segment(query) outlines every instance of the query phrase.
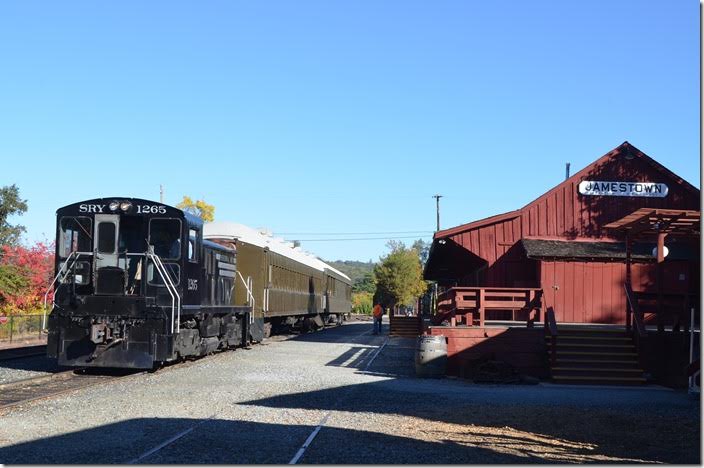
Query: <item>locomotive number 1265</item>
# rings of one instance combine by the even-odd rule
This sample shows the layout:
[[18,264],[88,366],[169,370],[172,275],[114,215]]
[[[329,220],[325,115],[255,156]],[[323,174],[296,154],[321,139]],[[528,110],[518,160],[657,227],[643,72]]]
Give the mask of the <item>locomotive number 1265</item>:
[[159,205],[137,205],[137,214],[163,214],[167,212],[165,206]]

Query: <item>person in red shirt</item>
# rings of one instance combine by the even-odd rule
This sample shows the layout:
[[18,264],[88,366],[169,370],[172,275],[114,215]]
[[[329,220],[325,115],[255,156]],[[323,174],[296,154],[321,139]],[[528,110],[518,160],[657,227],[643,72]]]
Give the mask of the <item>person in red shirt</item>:
[[382,324],[382,320],[383,310],[380,304],[376,304],[373,308],[372,314],[374,322],[373,327],[373,335],[377,335],[381,333]]

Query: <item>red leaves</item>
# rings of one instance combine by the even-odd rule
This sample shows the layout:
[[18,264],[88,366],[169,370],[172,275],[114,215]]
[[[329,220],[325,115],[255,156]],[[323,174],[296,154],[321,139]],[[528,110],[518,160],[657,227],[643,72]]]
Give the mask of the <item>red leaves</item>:
[[11,246],[7,245],[0,247],[0,266],[5,267],[1,270],[8,276],[16,275],[20,281],[12,281],[13,288],[0,281],[0,309],[7,313],[29,312],[42,306],[44,295],[53,277],[54,263],[54,248],[52,244],[38,242],[34,245],[27,247],[19,245]]

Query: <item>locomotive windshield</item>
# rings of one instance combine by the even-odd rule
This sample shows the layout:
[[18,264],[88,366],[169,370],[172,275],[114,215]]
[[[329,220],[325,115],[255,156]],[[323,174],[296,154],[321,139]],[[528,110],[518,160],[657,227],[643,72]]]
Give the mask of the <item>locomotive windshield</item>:
[[149,236],[149,244],[154,247],[154,253],[164,260],[179,260],[181,253],[181,245],[180,241],[181,233],[181,223],[179,219],[160,218],[150,219]]
[[[152,218],[149,224],[149,243],[154,249],[154,253],[164,261],[164,266],[171,279],[174,284],[179,284],[180,280],[180,268],[178,263],[169,263],[180,259],[181,255],[181,221],[173,218]],[[164,286],[163,279],[154,266],[152,262],[148,263],[147,276],[148,284],[155,286]]]
[[59,253],[60,257],[64,258],[68,257],[74,251],[87,252],[91,252],[92,230],[92,226],[91,219],[87,217],[62,217],[60,223],[60,242]]

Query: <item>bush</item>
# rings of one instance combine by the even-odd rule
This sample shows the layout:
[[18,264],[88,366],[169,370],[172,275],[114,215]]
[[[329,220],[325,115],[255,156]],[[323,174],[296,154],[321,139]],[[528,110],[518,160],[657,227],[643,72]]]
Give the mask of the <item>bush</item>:
[[372,302],[373,294],[369,292],[352,292],[352,312],[358,314],[364,314],[371,315],[373,305]]
[[0,311],[9,314],[25,314],[42,307],[44,295],[52,279],[53,267],[53,247],[49,244],[39,242],[31,246],[25,247],[20,245],[12,246],[7,245],[0,247]]

